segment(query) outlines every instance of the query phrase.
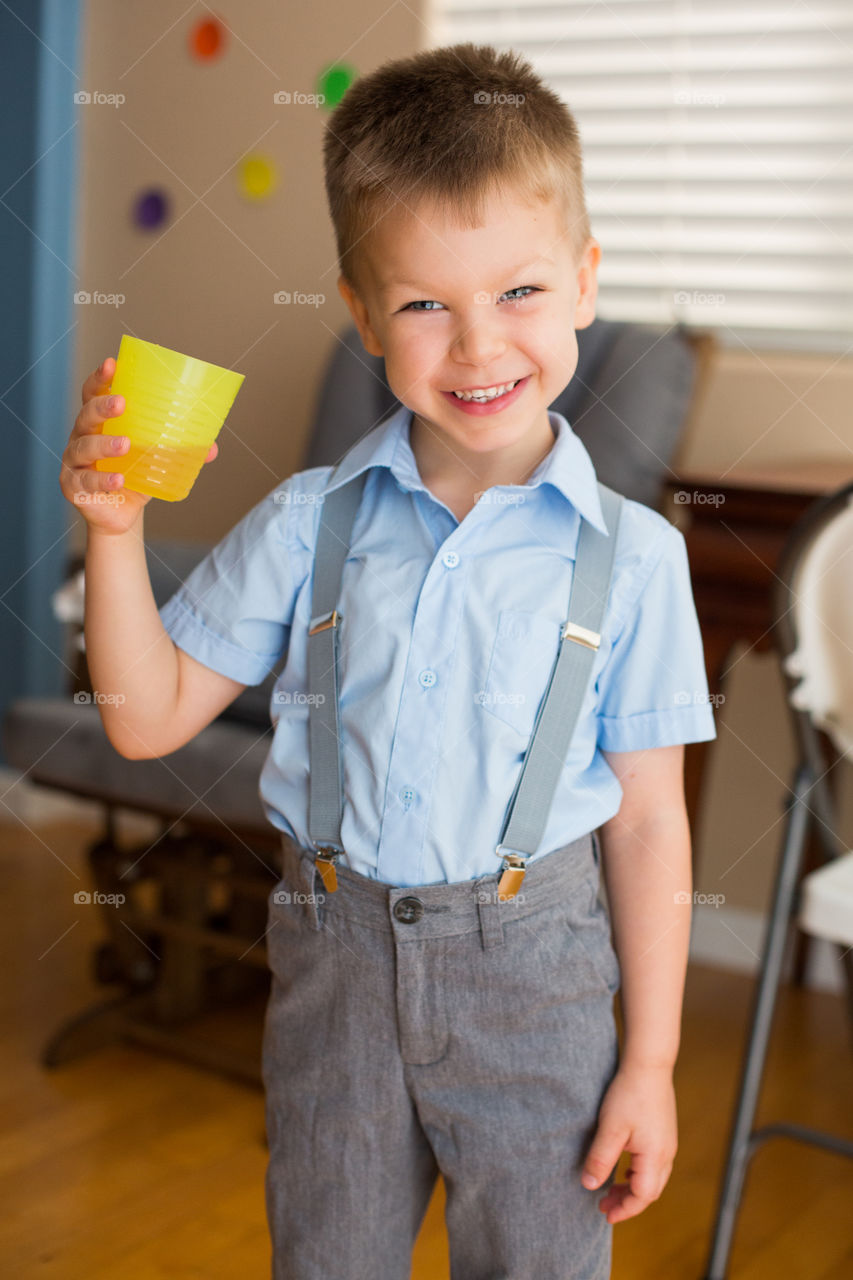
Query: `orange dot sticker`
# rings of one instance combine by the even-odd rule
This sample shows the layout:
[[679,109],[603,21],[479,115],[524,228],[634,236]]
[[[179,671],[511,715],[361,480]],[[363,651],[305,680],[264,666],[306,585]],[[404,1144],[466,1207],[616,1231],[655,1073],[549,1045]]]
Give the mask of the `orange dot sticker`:
[[194,57],[201,61],[210,61],[221,55],[224,51],[226,39],[226,29],[223,23],[217,18],[209,18],[197,22],[191,30],[189,40],[190,50]]
[[248,199],[257,201],[267,199],[278,184],[277,170],[273,161],[266,155],[256,153],[243,158],[239,168],[239,182],[241,191]]

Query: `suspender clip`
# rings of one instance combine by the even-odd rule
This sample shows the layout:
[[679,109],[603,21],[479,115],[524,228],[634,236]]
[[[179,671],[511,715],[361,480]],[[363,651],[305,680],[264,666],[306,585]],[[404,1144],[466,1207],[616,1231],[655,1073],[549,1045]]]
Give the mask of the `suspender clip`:
[[496,849],[496,855],[502,857],[501,877],[498,884],[498,901],[510,901],[519,891],[524,878],[528,856],[513,852],[503,852],[500,843]]
[[315,845],[315,865],[321,877],[326,892],[333,893],[337,891],[337,883],[336,862],[342,851],[331,846]]
[[571,621],[567,621],[561,633],[561,639],[570,639],[590,649],[597,650],[600,645],[600,633],[591,630]]
[[341,619],[341,616],[337,610],[333,610],[330,614],[320,615],[315,619],[311,619],[311,623],[309,627],[308,634],[310,636],[322,631],[333,627],[337,627],[338,623]]

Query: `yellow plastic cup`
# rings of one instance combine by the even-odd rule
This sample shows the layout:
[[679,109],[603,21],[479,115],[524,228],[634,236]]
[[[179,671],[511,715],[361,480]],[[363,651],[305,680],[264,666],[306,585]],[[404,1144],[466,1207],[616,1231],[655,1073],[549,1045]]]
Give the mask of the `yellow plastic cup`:
[[139,493],[171,501],[183,500],[189,493],[246,376],[125,334],[121,341],[110,393],[123,395],[126,407],[121,415],[104,423],[103,433],[130,437],[130,448],[124,455],[96,460],[96,470],[124,473],[124,487]]

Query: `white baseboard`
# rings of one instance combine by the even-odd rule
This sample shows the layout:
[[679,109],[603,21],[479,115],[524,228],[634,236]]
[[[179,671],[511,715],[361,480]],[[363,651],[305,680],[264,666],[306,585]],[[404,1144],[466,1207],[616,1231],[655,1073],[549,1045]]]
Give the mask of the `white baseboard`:
[[[689,955],[691,960],[702,964],[757,976],[766,926],[764,914],[756,911],[732,906],[695,905],[693,915]],[[845,989],[836,947],[821,939],[814,939],[810,945],[805,985],[814,989],[840,993]],[[783,978],[791,977],[793,930],[783,966]]]

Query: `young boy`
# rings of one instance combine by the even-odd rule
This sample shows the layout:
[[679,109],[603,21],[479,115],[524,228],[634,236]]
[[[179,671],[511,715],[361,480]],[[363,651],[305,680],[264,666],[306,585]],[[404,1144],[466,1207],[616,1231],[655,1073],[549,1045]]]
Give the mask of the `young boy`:
[[[355,83],[330,119],[325,140],[326,183],[340,260],[339,288],[369,352],[384,356],[388,381],[403,407],[360,439],[337,466],[299,472],[256,505],[195,571],[158,616],[145,569],[139,494],[114,507],[85,499],[123,484],[92,464],[124,446],[99,431],[124,406],[105,397],[113,362],[91,375],[63,463],[62,489],[88,519],[86,643],[94,685],[124,692],[125,702],[99,705],[112,744],[131,759],[168,754],[193,737],[248,684],[260,682],[288,652],[271,704],[275,733],[260,785],[269,820],[282,831],[283,878],[270,895],[269,954],[273,980],[263,1042],[270,1154],[266,1193],[276,1279],[402,1280],[437,1173],[444,1175],[453,1280],[601,1280],[610,1274],[612,1225],[640,1213],[665,1187],[677,1146],[673,1085],[690,918],[690,841],[683,794],[683,743],[715,737],[683,538],[659,513],[624,499],[618,518],[567,420],[548,409],[577,368],[576,330],[593,321],[599,253],[585,214],[578,135],[570,112],[517,55],[462,44],[389,63]],[[593,545],[616,553],[609,585],[589,569],[604,615],[598,630],[569,619],[570,590]],[[567,723],[554,662],[593,653],[568,744],[555,749],[554,726]],[[521,772],[535,731],[543,743],[523,805],[539,836],[503,845],[508,816],[522,810]],[[363,483],[348,529],[318,537],[325,504]],[[602,854],[616,950],[597,891]],[[625,1036],[619,1053],[611,999],[620,985]],[[626,1182],[611,1182],[622,1151],[632,1154]],[[330,565],[336,546],[342,566],[339,591]],[[552,794],[542,784],[551,754]],[[546,733],[545,695],[555,708]]]

